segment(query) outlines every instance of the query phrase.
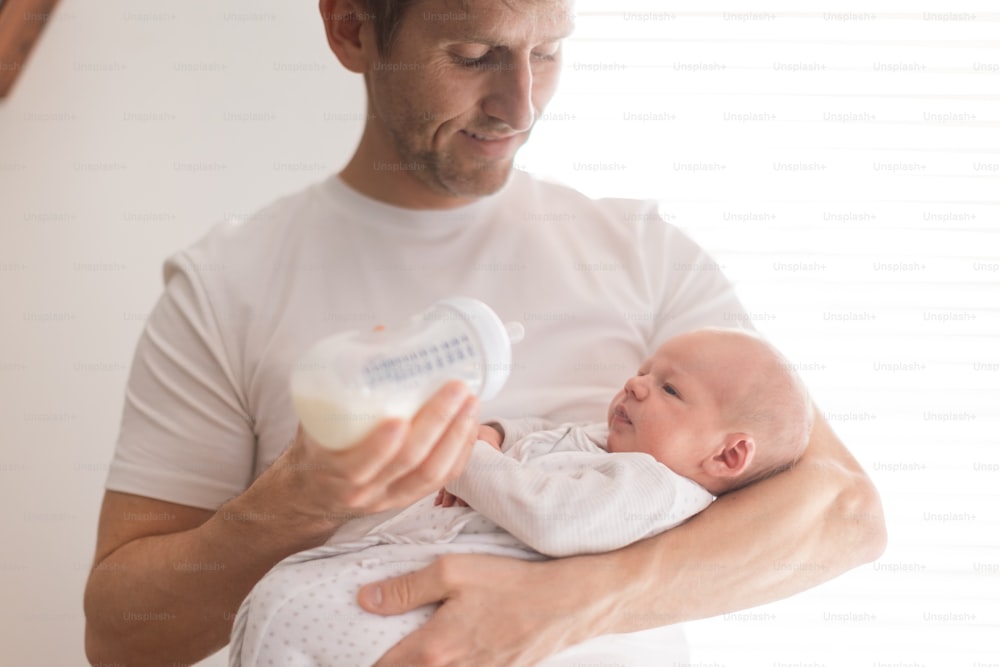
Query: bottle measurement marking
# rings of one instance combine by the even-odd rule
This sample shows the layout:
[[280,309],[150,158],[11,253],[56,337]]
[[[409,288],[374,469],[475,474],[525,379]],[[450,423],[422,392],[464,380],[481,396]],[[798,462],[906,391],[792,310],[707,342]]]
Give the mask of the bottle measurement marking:
[[414,379],[434,370],[475,358],[476,354],[468,336],[464,334],[462,336],[444,340],[439,343],[423,347],[405,354],[376,358],[366,365],[362,371],[367,385],[372,387]]

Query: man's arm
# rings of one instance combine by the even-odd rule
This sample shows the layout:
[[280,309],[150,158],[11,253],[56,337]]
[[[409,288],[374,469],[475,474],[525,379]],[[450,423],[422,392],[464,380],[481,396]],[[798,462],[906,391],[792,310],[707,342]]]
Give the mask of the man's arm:
[[442,599],[442,605],[426,625],[399,643],[377,664],[450,665],[531,664],[565,647],[604,633],[627,632],[727,613],[777,600],[817,585],[863,563],[876,559],[886,547],[886,532],[880,500],[874,486],[817,410],[809,447],[795,468],[727,495],[683,525],[658,536],[610,553],[536,563],[479,555],[450,555],[415,573],[362,588],[358,598],[365,609],[389,615]]
[[338,451],[322,448],[300,430],[293,444],[246,491],[214,512],[117,492],[107,492],[100,516],[95,563],[85,589],[86,651],[93,664],[174,665],[196,662],[226,645],[238,605],[264,573],[285,556],[321,543],[350,517],[405,505],[428,494],[461,472],[467,460],[478,421],[478,403],[462,382],[452,382],[436,393],[409,423],[389,419],[353,448]]
[[[84,602],[87,619],[85,639],[87,657],[94,664],[190,664],[225,646],[236,608],[258,579],[275,563],[296,550],[300,537],[293,534],[277,536],[271,530],[278,527],[266,510],[241,496],[216,512],[108,490],[102,504],[95,566],[88,580]],[[300,541],[301,549],[310,546],[309,541]]]

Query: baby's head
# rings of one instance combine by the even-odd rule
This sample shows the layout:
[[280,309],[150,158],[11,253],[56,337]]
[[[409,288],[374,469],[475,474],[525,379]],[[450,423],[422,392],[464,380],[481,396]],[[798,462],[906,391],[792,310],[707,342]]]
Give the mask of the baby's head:
[[777,350],[754,334],[729,329],[701,329],[670,338],[646,361],[611,402],[608,415],[609,433],[608,450],[612,452],[646,452],[679,474],[697,482],[716,495],[737,489],[790,466],[806,447],[812,424],[812,403],[803,384],[785,358]]

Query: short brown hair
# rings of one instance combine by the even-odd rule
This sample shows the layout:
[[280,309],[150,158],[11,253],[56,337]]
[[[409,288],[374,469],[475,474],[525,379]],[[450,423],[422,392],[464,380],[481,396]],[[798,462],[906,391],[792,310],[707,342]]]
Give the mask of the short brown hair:
[[380,56],[388,53],[404,15],[409,8],[421,0],[362,0],[365,10],[361,17],[362,21],[371,21],[375,28],[375,44]]
[[[360,0],[364,6],[364,12],[362,20],[372,21],[375,29],[376,45],[379,55],[385,57],[391,48],[403,19],[413,6],[418,4],[424,0]],[[460,6],[460,14],[468,15],[468,6],[466,0],[456,0]],[[500,0],[506,5],[511,7],[515,4],[513,0]]]

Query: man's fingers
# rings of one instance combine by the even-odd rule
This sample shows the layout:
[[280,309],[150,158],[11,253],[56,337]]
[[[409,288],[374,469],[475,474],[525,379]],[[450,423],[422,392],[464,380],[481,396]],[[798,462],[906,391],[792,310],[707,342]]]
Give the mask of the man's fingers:
[[393,418],[384,420],[357,444],[344,450],[329,450],[313,440],[300,426],[293,448],[293,457],[299,466],[298,482],[310,486],[312,498],[326,497],[321,502],[347,510],[375,512],[408,504],[432,492],[459,474],[465,465],[478,423],[478,401],[463,382],[453,381],[446,384],[428,400],[411,420]]
[[474,430],[478,414],[478,401],[470,395],[462,407],[461,411],[424,460],[407,474],[392,482],[389,488],[389,494],[395,496],[408,496],[420,497],[429,493],[435,488],[457,476],[462,471],[470,456]]
[[451,381],[442,387],[414,416],[411,423],[406,445],[397,455],[393,463],[398,472],[397,478],[408,474],[422,464],[450,428],[455,418],[465,410],[469,392],[468,386],[459,381]]
[[448,593],[441,578],[436,573],[438,568],[436,563],[415,572],[363,586],[358,592],[358,601],[361,607],[370,612],[383,615],[393,615],[406,612],[426,604],[436,603],[445,599]]
[[339,459],[338,465],[342,470],[350,471],[350,480],[356,484],[365,484],[380,474],[388,462],[392,460],[403,447],[408,435],[408,427],[404,419],[398,418],[391,418],[380,422],[361,442],[348,449],[331,452],[334,458]]

